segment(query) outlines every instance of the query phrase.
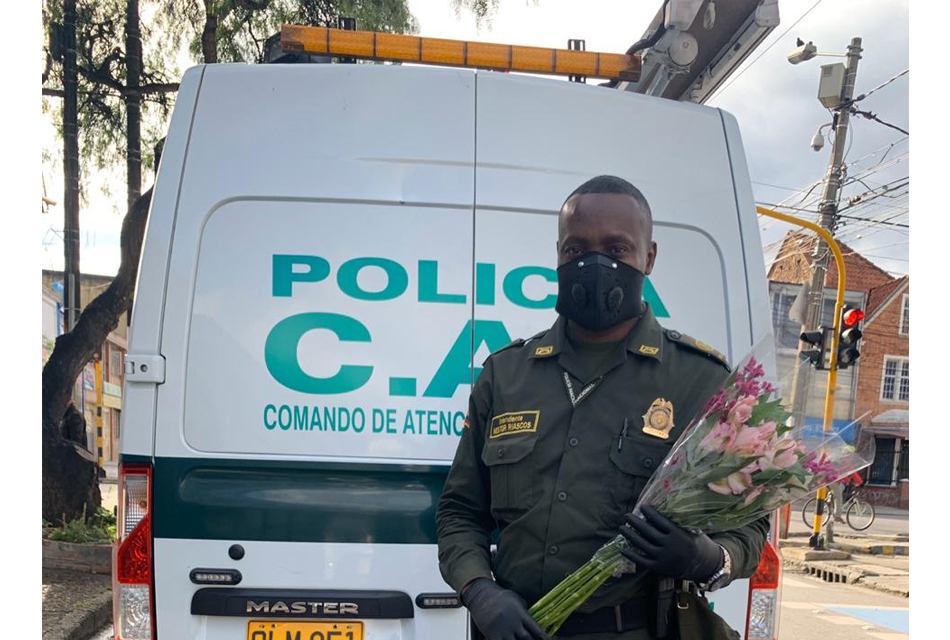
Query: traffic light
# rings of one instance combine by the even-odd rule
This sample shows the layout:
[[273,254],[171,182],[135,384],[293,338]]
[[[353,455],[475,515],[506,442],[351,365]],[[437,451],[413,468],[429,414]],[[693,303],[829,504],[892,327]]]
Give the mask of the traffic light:
[[820,325],[817,330],[808,332],[803,332],[799,335],[801,341],[815,348],[800,351],[800,355],[801,359],[810,363],[818,370],[825,370],[826,353],[830,346],[830,340],[831,330]]
[[842,310],[839,339],[838,343],[837,364],[837,369],[846,369],[857,361],[860,355],[858,345],[863,334],[859,327],[866,314],[861,309],[847,305]]

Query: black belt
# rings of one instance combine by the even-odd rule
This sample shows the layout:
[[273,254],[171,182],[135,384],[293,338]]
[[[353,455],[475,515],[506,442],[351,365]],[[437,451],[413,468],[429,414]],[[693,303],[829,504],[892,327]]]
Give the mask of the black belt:
[[584,634],[588,633],[625,632],[647,627],[649,623],[649,600],[639,599],[624,602],[614,607],[606,607],[586,614],[574,613],[565,622],[557,632],[558,637]]

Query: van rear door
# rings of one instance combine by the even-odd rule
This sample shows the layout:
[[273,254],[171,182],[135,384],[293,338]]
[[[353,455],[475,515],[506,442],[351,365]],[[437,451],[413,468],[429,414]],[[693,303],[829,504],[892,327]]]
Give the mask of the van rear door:
[[[159,389],[154,467],[154,571],[158,637],[221,640],[461,638],[467,633],[464,610],[419,607],[419,595],[451,593],[438,572],[434,512],[463,424],[469,382],[474,178],[474,72],[348,65],[207,66],[199,92],[176,211],[152,212],[175,217],[161,347],[167,363],[165,383]],[[224,586],[209,581],[224,570],[240,572],[240,584]]]

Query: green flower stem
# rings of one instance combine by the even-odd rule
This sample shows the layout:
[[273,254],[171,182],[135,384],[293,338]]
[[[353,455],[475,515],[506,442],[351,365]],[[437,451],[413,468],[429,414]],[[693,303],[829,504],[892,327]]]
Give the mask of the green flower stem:
[[540,600],[532,606],[530,611],[533,615],[541,612],[556,601],[566,592],[571,589],[577,584],[583,584],[592,575],[598,570],[599,563],[593,560],[590,560],[577,570],[564,579]]
[[532,607],[530,611],[532,615],[541,615],[553,607],[557,607],[559,603],[567,594],[571,593],[584,584],[602,569],[603,563],[598,560],[592,559],[562,581]]
[[613,573],[616,566],[608,566],[579,590],[575,592],[568,597],[552,620],[548,622],[547,629],[549,634],[553,635],[579,606],[588,600]]
[[531,615],[548,633],[553,635],[573,612],[590,597],[623,565],[624,560],[617,547],[613,546],[608,548],[568,577],[552,590],[530,610]]

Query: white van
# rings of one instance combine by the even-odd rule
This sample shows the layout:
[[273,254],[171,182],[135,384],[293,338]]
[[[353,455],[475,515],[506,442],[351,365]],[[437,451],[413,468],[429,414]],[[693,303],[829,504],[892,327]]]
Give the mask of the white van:
[[[566,195],[591,176],[614,173],[633,182],[652,203],[659,254],[644,294],[662,323],[717,347],[736,363],[771,328],[764,264],[748,173],[736,120],[719,110],[588,85],[475,70],[371,65],[217,65],[190,69],[182,80],[155,187],[135,296],[121,430],[120,538],[116,550],[115,620],[117,638],[177,640],[460,640],[471,636],[467,614],[439,575],[434,513],[463,425],[470,387],[488,353],[550,326],[555,318],[556,214]],[[778,559],[769,547],[758,585],[743,579],[712,595],[716,611],[750,640],[775,638]]]

